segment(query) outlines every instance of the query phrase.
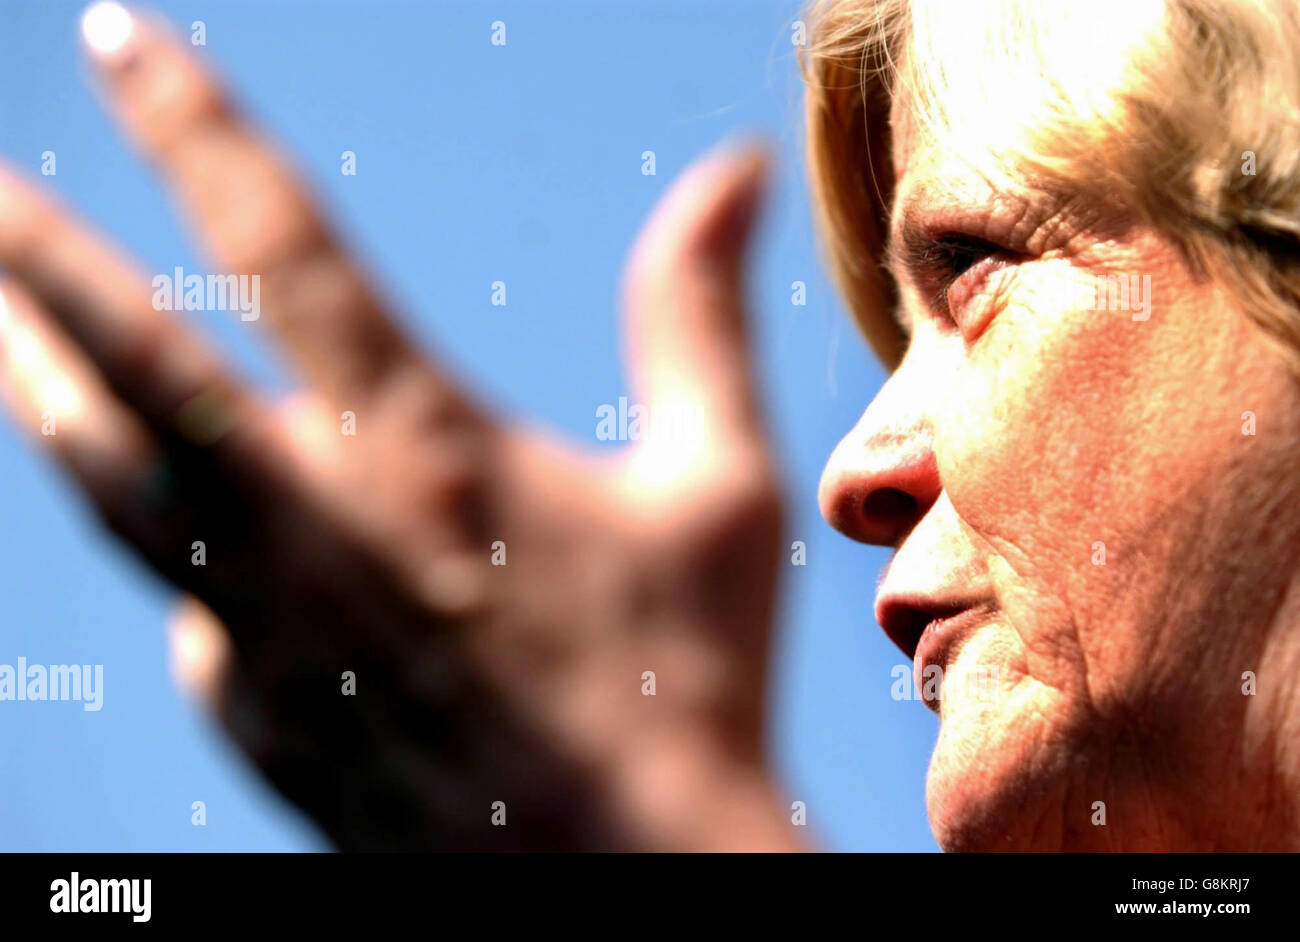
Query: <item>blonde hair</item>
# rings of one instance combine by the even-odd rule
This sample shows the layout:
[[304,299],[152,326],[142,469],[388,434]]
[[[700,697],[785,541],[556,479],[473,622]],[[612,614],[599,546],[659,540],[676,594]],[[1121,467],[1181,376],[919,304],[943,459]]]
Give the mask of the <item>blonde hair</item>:
[[[830,269],[870,344],[889,366],[897,365],[906,342],[893,317],[897,291],[881,263],[894,186],[892,108],[901,105],[901,121],[957,148],[956,124],[972,119],[997,122],[997,143],[992,154],[960,154],[988,178],[1022,176],[1063,192],[1103,192],[1175,240],[1194,271],[1228,286],[1248,314],[1300,364],[1300,5],[1293,0],[1127,0],[1081,4],[1018,0],[809,0],[804,16],[809,40],[799,57],[806,84],[807,153],[814,212]],[[1014,93],[1015,108],[991,113],[1000,93]]]

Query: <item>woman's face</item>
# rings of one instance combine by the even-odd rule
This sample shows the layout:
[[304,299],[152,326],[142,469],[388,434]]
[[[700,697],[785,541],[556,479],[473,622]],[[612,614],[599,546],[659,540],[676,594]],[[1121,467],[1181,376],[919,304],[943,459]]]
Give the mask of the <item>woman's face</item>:
[[[1259,832],[1259,822],[1278,811],[1259,789],[1297,731],[1282,728],[1299,670],[1280,631],[1294,619],[1289,591],[1300,551],[1295,514],[1300,408],[1292,375],[1222,286],[1194,277],[1167,238],[1079,198],[994,191],[946,148],[898,133],[890,263],[902,297],[899,316],[911,337],[908,355],[828,461],[819,496],[826,519],[853,539],[896,547],[875,602],[880,624],[915,661],[918,682],[942,675],[941,724],[926,791],[937,839],[946,849],[1269,847],[1283,835]],[[991,147],[999,128],[988,122],[963,138],[968,147]],[[1092,288],[1110,275],[1137,291],[1124,300]],[[1253,697],[1243,693],[1245,671],[1256,675]]]

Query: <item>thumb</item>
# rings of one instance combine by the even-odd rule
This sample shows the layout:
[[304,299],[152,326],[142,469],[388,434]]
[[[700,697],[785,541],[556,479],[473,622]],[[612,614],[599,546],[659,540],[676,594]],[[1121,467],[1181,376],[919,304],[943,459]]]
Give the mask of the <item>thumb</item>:
[[744,295],[744,254],[761,199],[769,158],[762,144],[726,145],[694,163],[673,185],[655,209],[630,256],[623,285],[628,359],[634,388],[649,428],[641,430],[650,443],[689,453],[691,445],[747,444],[763,435],[760,403],[749,352]]

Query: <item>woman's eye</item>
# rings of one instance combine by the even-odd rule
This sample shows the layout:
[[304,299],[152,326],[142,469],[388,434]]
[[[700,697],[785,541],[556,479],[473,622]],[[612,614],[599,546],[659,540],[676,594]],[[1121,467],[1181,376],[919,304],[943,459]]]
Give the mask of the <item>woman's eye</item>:
[[938,240],[934,246],[934,260],[937,274],[941,277],[945,288],[964,274],[985,258],[1003,251],[994,244],[972,237],[949,236]]
[[949,235],[935,240],[926,253],[926,267],[931,287],[931,307],[954,321],[979,289],[981,284],[993,270],[1012,256],[1003,246],[973,236]]

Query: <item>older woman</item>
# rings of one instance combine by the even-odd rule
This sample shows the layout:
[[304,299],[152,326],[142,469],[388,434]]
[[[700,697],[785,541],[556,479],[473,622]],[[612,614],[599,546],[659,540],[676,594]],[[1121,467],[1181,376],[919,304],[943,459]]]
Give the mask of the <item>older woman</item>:
[[[820,496],[827,520],[852,538],[897,549],[876,601],[880,625],[915,661],[917,680],[943,717],[927,790],[933,828],[947,849],[1201,849],[1297,847],[1297,602],[1290,591],[1300,547],[1291,457],[1300,445],[1296,252],[1300,97],[1300,22],[1293,4],[1126,0],[1108,15],[1059,3],[825,0],[808,11],[809,145],[815,195],[833,267],[868,338],[895,373],[828,464]],[[0,266],[5,270],[3,390],[14,414],[58,453],[117,532],[188,596],[173,630],[181,682],[212,705],[269,778],[345,847],[498,847],[795,848],[799,834],[772,783],[762,749],[762,691],[782,534],[779,492],[746,350],[741,257],[760,194],[764,157],[752,148],[715,153],[681,179],[647,228],[627,267],[626,308],[638,397],[651,413],[696,416],[696,435],[640,443],[617,461],[597,461],[487,413],[415,350],[335,241],[278,155],[235,115],[210,76],[155,22],[107,2],[87,13],[84,30],[108,98],[129,135],[157,162],[222,271],[259,276],[266,321],[311,392],[277,405],[236,381],[212,351],[152,302],[150,281],[30,183],[0,174]],[[58,435],[39,436],[56,402]],[[350,447],[349,415],[367,447]]]
[[1031,2],[884,2],[821,3],[807,114],[815,182],[834,266],[870,340],[895,373],[829,461],[820,495],[827,519],[850,537],[897,548],[877,596],[877,620],[922,670],[935,665],[947,685],[992,668],[993,694],[945,702],[927,786],[931,824],[946,849],[1297,849],[1300,806],[1300,619],[1296,455],[1300,453],[1300,174],[1300,9],[1294,4],[1201,0],[1075,5]]

